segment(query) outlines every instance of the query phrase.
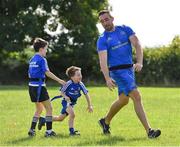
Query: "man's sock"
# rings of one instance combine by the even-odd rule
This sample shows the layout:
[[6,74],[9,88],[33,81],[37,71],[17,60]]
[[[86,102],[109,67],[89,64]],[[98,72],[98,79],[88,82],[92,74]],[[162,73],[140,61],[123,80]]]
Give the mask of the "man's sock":
[[32,120],[31,127],[32,130],[34,130],[36,126],[38,119],[39,118],[34,116]]
[[52,116],[46,116],[46,126],[47,130],[52,130]]

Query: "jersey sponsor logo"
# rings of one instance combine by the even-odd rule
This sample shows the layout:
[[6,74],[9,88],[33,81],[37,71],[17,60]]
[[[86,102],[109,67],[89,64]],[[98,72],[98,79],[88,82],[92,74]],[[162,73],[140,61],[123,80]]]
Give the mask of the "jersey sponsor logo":
[[69,94],[74,95],[78,95],[79,93],[79,91],[72,91],[74,92],[69,92]]
[[114,50],[124,46],[128,44],[128,42],[124,42],[124,43],[119,44],[110,48],[113,50]]
[[38,63],[37,65],[36,63],[37,62],[30,62],[29,67],[39,67]]

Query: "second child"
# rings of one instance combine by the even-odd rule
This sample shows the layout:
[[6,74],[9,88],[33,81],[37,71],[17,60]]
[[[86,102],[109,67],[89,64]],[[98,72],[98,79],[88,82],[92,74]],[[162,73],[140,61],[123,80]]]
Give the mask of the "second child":
[[[81,91],[83,92],[86,98],[87,102],[87,108],[89,112],[93,112],[93,108],[91,102],[90,95],[89,97],[88,91],[85,86],[82,82],[81,80],[82,80],[81,68],[74,66],[70,66],[66,71],[66,75],[71,79],[60,89],[62,97],[63,97],[62,102],[62,107],[61,114],[58,116],[53,116],[53,121],[63,121],[69,114],[69,120],[68,122],[70,135],[72,136],[76,135],[80,135],[80,132],[74,129],[74,124],[75,114],[74,109],[73,109],[78,99],[81,95]],[[40,116],[38,127],[38,128],[40,131],[42,127],[45,123],[45,118],[41,117]]]

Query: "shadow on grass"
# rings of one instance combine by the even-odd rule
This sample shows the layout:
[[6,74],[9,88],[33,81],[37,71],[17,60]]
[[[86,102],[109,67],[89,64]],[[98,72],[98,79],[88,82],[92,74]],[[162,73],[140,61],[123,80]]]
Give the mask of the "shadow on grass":
[[8,141],[5,143],[10,144],[15,144],[13,145],[20,143],[25,142],[29,140],[32,140],[34,138],[32,137],[27,136],[27,137],[20,138],[15,140]]
[[126,143],[126,141],[128,145],[129,142],[140,141],[142,141],[148,139],[145,137],[139,138],[135,138],[125,139],[124,137],[118,136],[104,136],[107,137],[100,140],[91,142],[88,141],[82,142],[76,145],[79,146],[94,145],[98,145],[102,146],[103,145],[107,145],[111,146],[120,144],[121,143]]
[[[56,139],[64,139],[62,138],[66,139],[71,137],[67,134],[58,134],[55,136],[49,138]],[[42,137],[42,139],[46,137],[42,136],[41,139]]]
[[[99,140],[89,141],[88,139],[83,141],[81,139],[81,142],[76,144],[76,146],[80,146],[93,145],[97,145],[101,146],[103,145],[107,145],[111,146],[116,145],[123,143],[127,143],[128,144],[129,142],[140,141],[144,141],[148,138],[144,137],[142,137],[126,139],[126,138],[119,136],[103,136],[105,137]],[[37,141],[40,139],[40,140],[47,139],[43,136],[42,135],[39,139],[35,137],[31,137],[27,136],[27,137],[20,138],[15,140],[7,141],[6,143],[10,145],[16,145],[21,144],[25,142],[29,143],[28,142],[28,141],[33,140],[36,142]],[[75,139],[75,138],[79,140],[79,137],[81,136],[73,137],[72,138],[67,134],[57,134],[56,136],[48,138],[49,139],[73,139],[71,138]]]
[[96,142],[97,145],[104,145],[104,144],[109,145],[118,144],[116,143],[121,142],[125,141],[125,138],[124,138],[120,136],[114,136],[110,137],[112,136],[107,136],[107,138],[105,138]]
[[136,138],[132,138],[125,140],[129,142],[138,141],[143,141],[147,140],[147,137],[140,137],[142,138],[138,137]]
[[120,136],[104,136],[106,137],[97,141],[96,140],[92,142],[89,142],[88,140],[84,142],[78,143],[77,146],[93,145],[114,145],[118,143],[118,142],[125,141],[125,138],[124,138]]
[[64,139],[62,138],[66,139],[64,138],[70,138],[70,137],[67,133],[67,135],[62,134],[58,134],[55,136],[47,138],[43,136],[39,137],[41,138],[35,136],[33,137],[29,137],[29,136],[21,138],[16,139],[14,140],[8,141],[5,143],[10,144],[17,145],[17,144],[30,141],[30,140],[34,140],[35,142],[39,140],[40,138],[40,140],[47,139],[60,139],[58,138]]

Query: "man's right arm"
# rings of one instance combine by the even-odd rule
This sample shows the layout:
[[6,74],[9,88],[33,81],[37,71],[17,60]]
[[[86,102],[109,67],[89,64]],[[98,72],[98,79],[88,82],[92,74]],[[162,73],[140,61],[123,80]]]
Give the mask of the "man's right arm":
[[101,71],[103,72],[104,77],[106,81],[106,83],[109,89],[112,90],[115,86],[114,81],[110,78],[109,73],[109,71],[107,63],[107,52],[105,49],[104,51],[100,51],[98,52],[100,64]]
[[98,52],[100,65],[101,70],[103,73],[105,80],[108,80],[110,78],[109,75],[109,71],[107,63],[107,51],[106,50],[104,51],[100,51]]

